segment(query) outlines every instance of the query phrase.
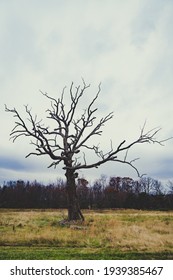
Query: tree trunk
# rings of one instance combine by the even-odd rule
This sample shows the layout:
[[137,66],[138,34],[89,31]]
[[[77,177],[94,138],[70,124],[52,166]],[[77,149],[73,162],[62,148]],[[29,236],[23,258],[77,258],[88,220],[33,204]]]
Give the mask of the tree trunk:
[[67,179],[66,189],[67,191],[68,210],[68,219],[69,221],[76,220],[83,220],[84,222],[84,217],[81,212],[80,208],[76,191],[75,176],[75,175],[74,171],[68,170],[67,170],[65,175]]

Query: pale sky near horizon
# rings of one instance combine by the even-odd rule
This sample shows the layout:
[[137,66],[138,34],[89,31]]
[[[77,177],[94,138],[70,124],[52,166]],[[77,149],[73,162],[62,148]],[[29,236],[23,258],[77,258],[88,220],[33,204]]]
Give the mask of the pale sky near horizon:
[[[67,86],[66,96],[72,80],[76,86],[82,83],[81,77],[85,78],[85,82],[91,85],[87,92],[80,109],[84,109],[87,101],[91,100],[98,89],[98,85],[101,81],[101,92],[96,104],[98,108],[98,119],[114,110],[114,118],[108,122],[104,128],[102,137],[94,138],[95,144],[100,144],[105,152],[110,148],[110,138],[115,148],[124,138],[128,142],[136,139],[140,133],[140,129],[146,120],[146,131],[156,127],[162,128],[158,135],[158,139],[165,139],[173,136],[173,14],[173,0],[165,0],[51,0],[0,0],[0,94],[1,98],[0,115],[1,126],[0,149],[0,183],[10,180],[37,180],[43,182],[54,182],[59,177],[64,178],[64,172],[61,166],[55,170],[46,168],[52,161],[46,157],[31,157],[25,160],[25,155],[33,149],[28,138],[22,138],[14,143],[8,139],[15,120],[12,115],[5,112],[4,103],[10,108],[15,107],[25,117],[23,105],[29,104],[33,113],[44,118],[45,111],[49,106],[48,101],[40,94],[39,90],[47,92],[54,97],[60,96],[63,87]],[[164,146],[144,144],[134,147],[129,153],[129,159],[140,157],[136,164],[140,172],[159,180],[173,180],[173,140],[169,140]],[[128,176],[136,178],[136,172],[128,166],[111,162],[92,170],[80,170],[79,175],[91,180],[98,178],[103,174],[109,176]],[[88,161],[92,163],[92,157],[88,156]]]

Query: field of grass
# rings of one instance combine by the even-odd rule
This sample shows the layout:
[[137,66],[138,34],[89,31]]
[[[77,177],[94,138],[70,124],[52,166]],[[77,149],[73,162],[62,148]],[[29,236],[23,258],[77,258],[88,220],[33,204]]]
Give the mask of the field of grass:
[[66,210],[14,210],[0,209],[0,259],[65,259],[173,259],[173,211],[166,212],[158,211],[122,210],[109,210],[97,211],[87,210],[83,211],[86,221],[83,223],[65,225],[58,223],[66,217]]

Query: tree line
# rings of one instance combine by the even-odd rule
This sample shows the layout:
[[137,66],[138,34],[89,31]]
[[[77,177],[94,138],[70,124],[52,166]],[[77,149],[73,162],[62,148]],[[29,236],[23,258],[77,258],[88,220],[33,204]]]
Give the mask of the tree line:
[[[112,177],[108,178],[105,176],[100,176],[102,177],[96,180],[91,185],[85,178],[78,178],[76,183],[77,195],[80,202],[80,207],[83,209],[97,209],[120,208],[142,209],[165,210],[173,210],[173,183],[169,182],[166,189],[159,181],[149,177],[143,177],[139,180],[134,180],[128,177]],[[36,181],[30,182],[21,180],[13,181],[9,181],[3,184],[0,188],[0,208],[16,208],[27,209],[67,208],[68,203],[67,199],[66,182],[59,178],[56,183],[46,184],[40,183]]]

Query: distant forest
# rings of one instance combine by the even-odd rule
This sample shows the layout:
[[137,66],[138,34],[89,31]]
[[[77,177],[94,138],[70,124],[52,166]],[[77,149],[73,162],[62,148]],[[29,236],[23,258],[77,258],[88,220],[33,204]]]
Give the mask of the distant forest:
[[[142,209],[161,210],[173,210],[173,183],[169,182],[166,188],[158,181],[149,177],[144,177],[136,181],[128,177],[113,177],[107,178],[103,176],[97,180],[91,185],[90,185],[86,179],[82,178],[77,180],[77,193],[80,203],[80,207],[83,209],[97,209],[120,208]],[[56,183],[52,184],[43,184],[36,181],[30,182],[21,180],[5,182],[0,188],[0,208],[21,208],[30,209],[34,208],[38,209],[55,208],[67,208],[67,202],[65,184],[64,180],[58,179]]]

